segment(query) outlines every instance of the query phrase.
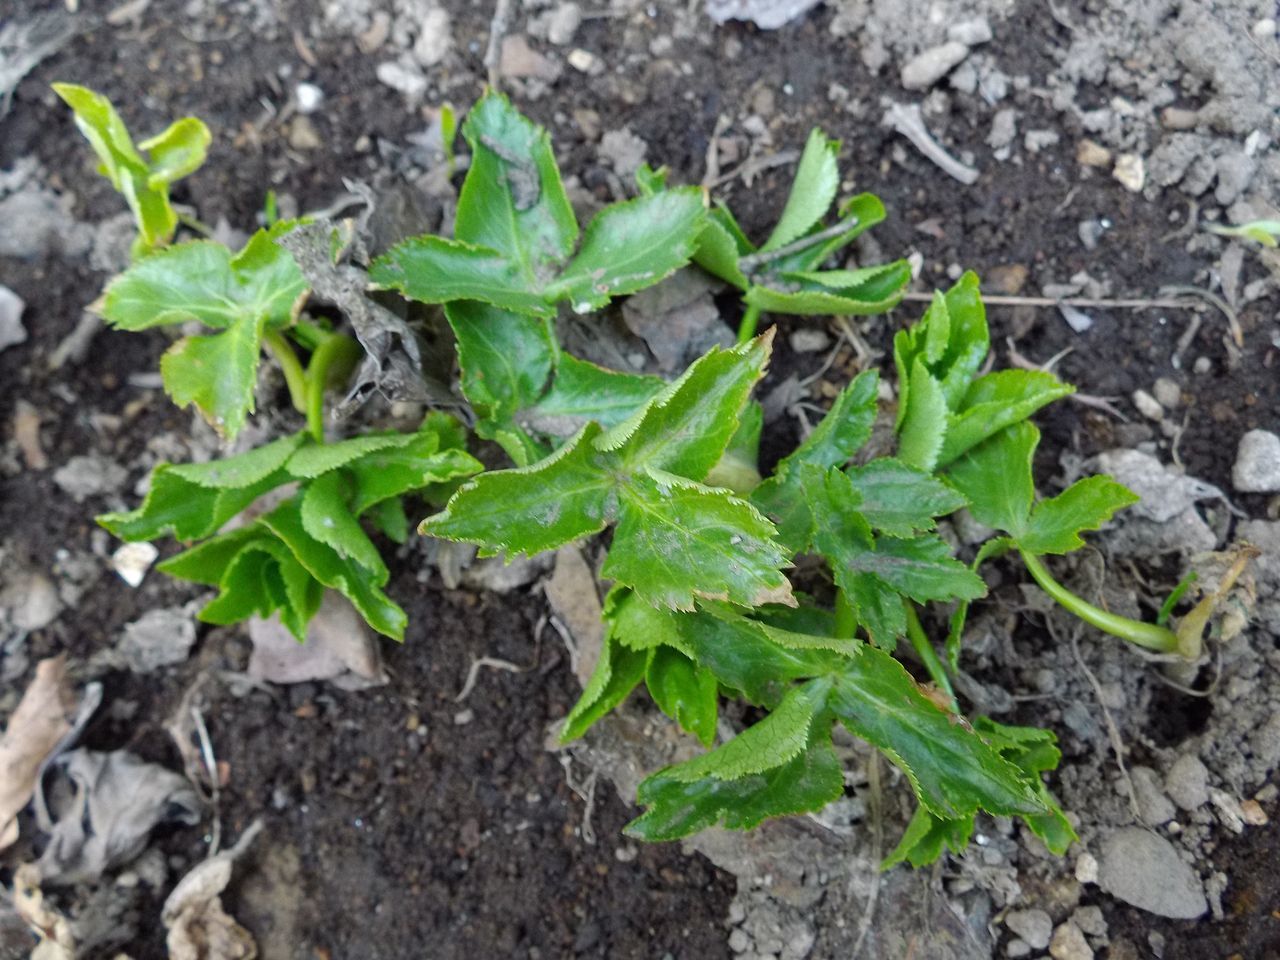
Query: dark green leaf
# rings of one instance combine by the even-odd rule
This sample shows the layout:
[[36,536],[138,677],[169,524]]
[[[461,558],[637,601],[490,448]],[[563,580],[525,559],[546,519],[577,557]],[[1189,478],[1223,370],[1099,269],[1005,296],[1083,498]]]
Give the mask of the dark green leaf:
[[917,357],[913,360],[905,388],[900,390],[899,458],[908,465],[932,473],[942,450],[948,425],[946,401],[941,384],[929,371],[922,357]]
[[937,460],[937,467],[944,467],[966,451],[1006,427],[1024,420],[1037,410],[1051,402],[1074,392],[1074,388],[1060,381],[1051,374],[1038,371],[1006,370],[986,375],[973,382],[965,394],[961,410],[947,419],[945,440]]
[[342,558],[352,560],[369,571],[379,583],[386,583],[389,573],[376,548],[351,511],[345,489],[345,478],[336,470],[311,480],[302,491],[300,515],[303,528],[310,537],[330,547]]
[[718,687],[714,674],[707,669],[699,666],[678,650],[664,645],[655,649],[649,663],[645,677],[648,691],[661,710],[708,747],[714,742],[718,709]]
[[[561,436],[571,435],[591,420],[609,428],[633,416],[667,386],[660,378],[610,370],[561,352],[551,387],[529,411],[528,419],[535,425],[547,427],[543,432]],[[549,429],[554,424],[558,429]]]
[[1020,548],[1034,554],[1065,554],[1085,545],[1079,535],[1081,531],[1098,529],[1119,510],[1138,502],[1140,497],[1107,476],[1092,476],[1079,480],[1056,497],[1038,502],[1032,511],[1027,529],[1018,539]]
[[555,344],[544,322],[474,301],[456,301],[446,305],[445,313],[456,337],[462,389],[468,401],[481,417],[505,423],[519,411],[533,405],[544,392],[554,364]]
[[910,268],[904,260],[852,271],[842,270],[779,273],[766,285],[753,285],[744,298],[745,303],[769,312],[793,315],[822,316],[834,315],[859,316],[883,313],[897,304],[910,277]]
[[636,651],[621,645],[607,632],[596,667],[581,696],[566,718],[559,742],[565,743],[579,738],[599,719],[622,703],[644,676],[650,657],[649,651]]
[[954,819],[945,819],[934,816],[925,805],[918,805],[904,833],[895,849],[881,862],[880,869],[886,870],[895,865],[906,862],[917,868],[933,863],[948,849],[955,853],[961,853],[967,846],[973,830],[975,818],[971,816]]
[[1039,440],[1039,432],[1033,424],[1022,422],[1006,429],[965,453],[948,467],[947,477],[969,501],[969,511],[979,523],[1010,533],[1016,538],[1025,531],[1034,499],[1034,486],[1032,474],[1032,459]]
[[517,263],[495,250],[434,236],[422,236],[403,241],[373,262],[369,274],[370,281],[377,289],[396,289],[411,299],[430,304],[441,304],[457,300],[473,300],[513,312],[543,317],[553,315],[554,309],[521,274]]
[[917,533],[932,530],[935,525],[934,517],[947,515],[966,505],[966,499],[954,489],[931,475],[891,458],[880,458],[860,467],[850,467],[847,471],[853,487],[861,497],[859,511],[874,528],[896,537],[910,537]]

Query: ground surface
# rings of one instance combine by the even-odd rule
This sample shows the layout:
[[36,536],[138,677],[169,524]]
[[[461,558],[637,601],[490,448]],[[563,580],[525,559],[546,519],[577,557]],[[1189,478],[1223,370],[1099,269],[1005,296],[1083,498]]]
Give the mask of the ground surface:
[[[1057,370],[1087,394],[1110,397],[1129,422],[1085,405],[1061,404],[1046,418],[1041,476],[1050,484],[1063,458],[1140,445],[1228,492],[1239,437],[1280,423],[1277,299],[1265,264],[1249,250],[1234,281],[1226,243],[1196,231],[1187,216],[1233,219],[1274,199],[1276,121],[1240,129],[1206,118],[1188,134],[1210,165],[1243,152],[1254,128],[1253,177],[1233,193],[1225,175],[1198,192],[1163,166],[1175,133],[1160,124],[1160,108],[1208,109],[1260,72],[1278,90],[1277,39],[1252,29],[1267,5],[1235,5],[1221,22],[1258,50],[1234,76],[1230,57],[1205,68],[1184,36],[1212,6],[1150,7],[1146,34],[1113,30],[1109,3],[916,4],[919,30],[903,31],[854,2],[819,6],[778,31],[708,20],[697,3],[592,3],[568,44],[549,41],[542,20],[555,4],[518,3],[509,32],[535,51],[506,83],[519,107],[550,128],[565,174],[604,198],[621,161],[602,134],[628,129],[679,183],[701,182],[719,116],[721,167],[799,147],[813,124],[842,139],[847,188],[878,192],[891,214],[874,238],[884,256],[920,255],[920,291],[974,268],[990,292],[1039,295],[1047,286],[1074,282],[1084,295],[1150,299],[1167,285],[1216,290],[1236,306],[1242,346],[1213,309],[1184,345],[1188,309],[1086,309],[1094,325],[1077,334],[1054,309],[993,307],[992,340],[1040,363],[1069,347]],[[448,590],[418,550],[403,557],[390,589],[413,623],[404,647],[385,647],[388,685],[354,693],[315,683],[241,693],[213,682],[204,720],[229,777],[217,813],[226,837],[264,817],[268,833],[226,903],[271,957],[728,957],[733,876],[673,846],[636,849],[619,834],[630,810],[602,783],[590,815],[596,843],[583,840],[583,804],[543,739],[577,694],[558,637],[536,629],[546,606],[537,591]],[[139,135],[192,112],[216,131],[208,163],[175,192],[207,222],[252,229],[268,186],[305,211],[331,204],[346,177],[371,181],[413,166],[405,151],[444,100],[464,106],[482,91],[490,4],[447,2],[448,25],[420,41],[421,23],[443,24],[430,0],[330,4],[154,0],[107,22],[114,5],[81,0],[73,36],[18,85],[0,128],[0,172],[35,158],[41,182],[64,199],[72,228],[88,231],[120,210],[47,83],[79,81],[108,94]],[[165,337],[99,333],[87,357],[51,373],[48,361],[107,278],[69,231],[0,259],[0,282],[25,299],[27,342],[0,351],[0,540],[7,564],[40,570],[64,593],[59,617],[6,645],[0,715],[8,714],[38,658],[67,650],[78,676],[103,680],[108,702],[83,741],[180,767],[164,724],[198,674],[243,670],[248,643],[230,631],[203,628],[190,661],[142,678],[93,660],[147,609],[180,606],[199,593],[152,574],[137,591],[123,586],[104,564],[113,545],[91,515],[134,502],[133,486],[157,458],[188,453],[192,419],[132,375],[153,372]],[[1009,635],[1017,659],[980,658],[973,674],[1028,699],[1009,716],[1058,728],[1067,753],[1059,794],[1082,817],[1084,846],[1056,864],[1021,855],[1007,830],[979,868],[951,863],[934,876],[939,891],[993,922],[992,950],[1020,950],[998,920],[1004,909],[1045,909],[1056,925],[1095,904],[1104,912],[1102,933],[1086,930],[1099,956],[1264,957],[1280,954],[1275,824],[1231,832],[1208,807],[1182,816],[1196,838],[1182,853],[1219,891],[1220,915],[1186,923],[1152,916],[1075,879],[1080,853],[1126,819],[1106,736],[1078,716],[1097,713],[1090,686],[1032,618]],[[1080,649],[1110,690],[1130,763],[1164,773],[1180,754],[1199,750],[1216,784],[1242,801],[1262,790],[1271,770],[1251,746],[1236,774],[1208,754],[1228,741],[1223,714],[1246,701],[1180,695],[1148,676],[1155,669],[1091,636]],[[931,92],[902,90],[898,70],[909,57],[945,38],[947,21],[986,15],[995,37]],[[165,955],[156,914],[166,888],[204,855],[206,833],[178,827],[160,833],[170,879],[141,900],[125,950],[135,959]],[[926,124],[950,151],[982,171],[971,187],[950,179],[880,121],[884,98],[924,104]],[[782,165],[716,189],[757,235],[780,209],[793,168]],[[1258,627],[1248,649],[1251,725],[1264,728],[1277,701],[1277,640]],[[80,504],[58,490],[52,473],[87,452],[123,466],[127,478]],[[1077,153],[1086,137],[1098,148],[1147,158],[1147,184],[1136,193]],[[1181,389],[1167,429],[1136,412],[1130,396],[1165,376]],[[47,468],[25,464],[10,432],[22,400],[37,412]],[[532,666],[526,673],[485,671],[465,704],[454,703],[471,658],[486,655]],[[875,351],[917,313],[906,306],[859,329]],[[818,370],[824,356],[785,349],[768,384]],[[319,109],[302,120],[286,106],[303,80],[325,92]],[[1130,571],[1171,583],[1181,574],[1177,554]],[[1275,517],[1265,495],[1231,495],[1251,518]],[[383,83],[390,62],[422,87],[408,95]],[[1018,132],[1000,147],[992,119],[1012,108]],[[384,8],[391,33],[374,50],[370,37]],[[585,72],[567,63],[570,50],[587,51],[596,65]],[[18,0],[19,23],[48,5]],[[1045,670],[1068,679],[1029,688]]]

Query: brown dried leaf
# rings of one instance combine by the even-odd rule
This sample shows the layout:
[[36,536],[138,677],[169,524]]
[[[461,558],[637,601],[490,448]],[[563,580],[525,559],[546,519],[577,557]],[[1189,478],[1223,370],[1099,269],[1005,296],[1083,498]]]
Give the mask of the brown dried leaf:
[[41,766],[71,728],[70,720],[76,709],[76,699],[66,677],[66,661],[64,656],[42,660],[37,666],[36,674],[10,719],[0,745],[0,850],[7,848],[18,839],[17,815],[31,799]]

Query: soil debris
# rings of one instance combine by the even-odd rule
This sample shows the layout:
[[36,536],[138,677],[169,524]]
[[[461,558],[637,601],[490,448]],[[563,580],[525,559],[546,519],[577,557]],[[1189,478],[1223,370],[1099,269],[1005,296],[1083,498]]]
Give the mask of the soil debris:
[[152,609],[137,620],[126,625],[117,649],[128,669],[141,674],[150,673],[162,667],[186,661],[196,640],[196,628],[192,609],[188,607]]
[[6,286],[0,285],[0,351],[12,346],[26,342],[27,332],[22,322],[22,317],[25,307],[25,302]]
[[70,730],[77,703],[66,674],[67,664],[65,657],[60,656],[39,661],[33,678],[7,725],[0,743],[0,851],[11,846],[19,837],[18,814],[32,798],[40,772],[48,758]]
[[1232,472],[1233,487],[1240,492],[1257,493],[1267,493],[1280,492],[1280,437],[1269,431],[1259,429],[1246,432],[1241,438]]
[[253,645],[247,672],[252,679],[280,684],[293,684],[328,679],[341,689],[356,690],[384,684],[387,680],[377,645],[366,624],[347,599],[330,590],[325,592],[319,610],[308,625],[306,642],[301,644],[275,616],[268,620],[254,618],[249,621],[248,632]]
[[263,828],[262,821],[255,821],[244,832],[235,846],[200,863],[182,878],[165,901],[161,918],[168,931],[166,942],[170,960],[251,960],[258,956],[258,948],[252,935],[224,910],[220,896],[230,882],[234,865],[254,841]]
[[1200,879],[1168,840],[1157,834],[1139,827],[1125,827],[1113,832],[1104,840],[1099,861],[1098,884],[1110,894],[1125,902],[1156,915],[1178,919],[1194,919],[1208,912],[1208,905]]

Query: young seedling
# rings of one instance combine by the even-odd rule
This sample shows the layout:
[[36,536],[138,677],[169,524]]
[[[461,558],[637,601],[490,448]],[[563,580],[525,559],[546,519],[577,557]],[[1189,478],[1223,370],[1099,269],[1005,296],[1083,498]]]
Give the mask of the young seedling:
[[[125,198],[134,215],[139,231],[132,250],[136,259],[171,243],[180,219],[169,200],[169,188],[175,182],[195,171],[203,164],[212,137],[205,124],[194,117],[181,118],[157,135],[134,145],[125,124],[107,98],[85,87],[66,83],[54,83],[53,89],[75,112],[76,125],[88,140],[101,161],[99,170]],[[139,150],[147,153],[145,160]]]
[[886,216],[882,201],[870,194],[855,195],[840,207],[836,223],[825,227],[822,222],[835,198],[840,181],[837,159],[840,144],[815,128],[806,143],[784,211],[767,240],[758,248],[752,245],[726,205],[720,203],[709,213],[708,224],[699,238],[695,260],[700,266],[742,291],[745,310],[739,329],[740,343],[754,336],[761,312],[798,315],[867,315],[885,312],[898,303],[911,274],[906,261],[853,269],[822,269],[823,264]]

